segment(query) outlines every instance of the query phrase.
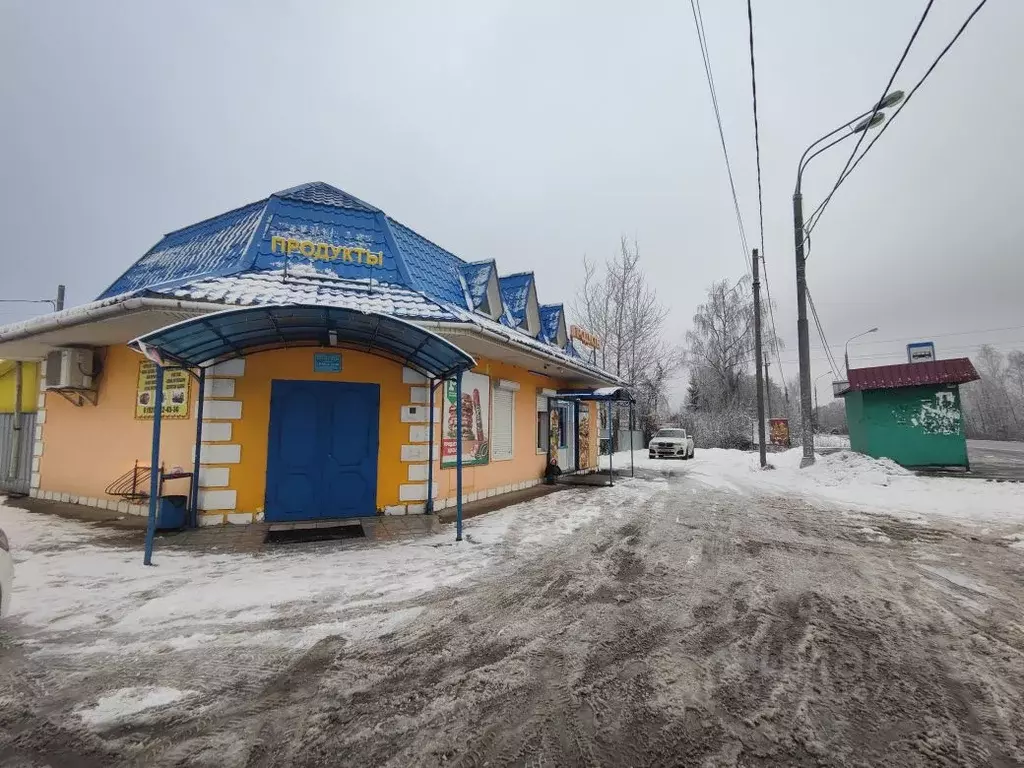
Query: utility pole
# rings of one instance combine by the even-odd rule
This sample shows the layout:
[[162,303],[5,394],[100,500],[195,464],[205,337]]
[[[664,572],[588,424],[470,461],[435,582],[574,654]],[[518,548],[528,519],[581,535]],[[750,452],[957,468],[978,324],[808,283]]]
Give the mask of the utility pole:
[[805,238],[802,201],[798,177],[798,185],[793,197],[795,252],[795,262],[798,310],[798,349],[801,413],[802,449],[801,468],[809,466],[815,463],[813,436],[809,336],[807,312],[806,281],[804,242]]
[[57,293],[55,303],[55,310],[59,311],[63,310],[65,301],[65,285],[59,284],[57,287]]
[[762,328],[761,317],[759,255],[758,249],[754,248],[752,255],[752,263],[754,315],[755,350],[758,432],[760,466],[764,468],[766,464],[765,425],[765,417],[762,375]]

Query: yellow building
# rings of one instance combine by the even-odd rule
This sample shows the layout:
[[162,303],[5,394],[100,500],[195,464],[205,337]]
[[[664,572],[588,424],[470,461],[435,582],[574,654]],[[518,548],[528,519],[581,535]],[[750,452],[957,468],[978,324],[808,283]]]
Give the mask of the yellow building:
[[[15,409],[16,371],[16,361],[0,359],[0,413],[13,413]],[[38,370],[38,364],[32,361],[22,363],[22,386],[21,409],[22,413],[30,413],[35,412],[39,393]]]
[[586,360],[569,339],[562,304],[541,305],[532,273],[499,276],[494,260],[466,262],[369,205],[329,185],[312,182],[166,235],[92,303],[0,329],[0,354],[13,359],[46,360],[31,477],[32,495],[143,514],[144,482],[134,482],[152,463],[154,421],[159,422],[159,466],[170,476],[160,491],[185,495],[193,478],[195,525],[264,522],[283,524],[429,512],[457,503],[457,465],[461,463],[463,502],[493,496],[540,483],[551,456],[564,472],[592,469],[598,458],[597,408],[588,391],[622,383]]

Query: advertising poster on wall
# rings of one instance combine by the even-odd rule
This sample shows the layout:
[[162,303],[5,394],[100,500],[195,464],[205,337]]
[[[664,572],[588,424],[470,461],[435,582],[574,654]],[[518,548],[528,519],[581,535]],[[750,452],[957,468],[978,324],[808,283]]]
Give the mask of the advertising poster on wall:
[[[489,462],[490,386],[489,377],[474,373],[464,373],[462,383],[462,458],[464,466],[484,465]],[[456,388],[454,381],[445,381],[444,411],[441,415],[443,429],[441,451],[442,467],[456,467],[458,446]]]
[[579,428],[578,435],[579,457],[579,464],[580,468],[590,468],[592,465],[591,461],[590,424],[590,408],[589,404],[584,404],[580,407],[579,414]]
[[[168,368],[164,370],[162,419],[189,419],[190,395],[190,377],[185,370]],[[140,364],[137,386],[135,419],[152,419],[155,411],[156,373],[155,363],[143,360]]]
[[550,412],[550,443],[549,460],[553,459],[557,462],[559,449],[562,444],[562,411],[554,407]]

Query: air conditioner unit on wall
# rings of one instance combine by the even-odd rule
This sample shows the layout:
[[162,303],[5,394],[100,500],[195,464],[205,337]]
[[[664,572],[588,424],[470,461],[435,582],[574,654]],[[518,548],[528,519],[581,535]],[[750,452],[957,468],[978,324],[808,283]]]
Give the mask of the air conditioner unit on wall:
[[84,348],[66,348],[53,351],[47,354],[45,372],[45,389],[65,389],[90,390],[94,388],[92,373],[94,369],[94,354],[92,349]]

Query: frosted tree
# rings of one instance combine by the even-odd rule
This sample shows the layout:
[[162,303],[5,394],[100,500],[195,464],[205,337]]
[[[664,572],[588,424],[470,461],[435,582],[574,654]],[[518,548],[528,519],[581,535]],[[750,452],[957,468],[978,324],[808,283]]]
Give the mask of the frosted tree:
[[[649,435],[667,413],[666,386],[679,364],[679,352],[664,340],[663,328],[668,312],[641,267],[639,247],[624,237],[620,241],[618,253],[601,265],[584,258],[584,282],[573,303],[574,317],[602,340],[597,355],[600,365],[630,383],[636,399],[637,427]],[[617,411],[614,417],[616,431],[626,426],[622,415]]]

